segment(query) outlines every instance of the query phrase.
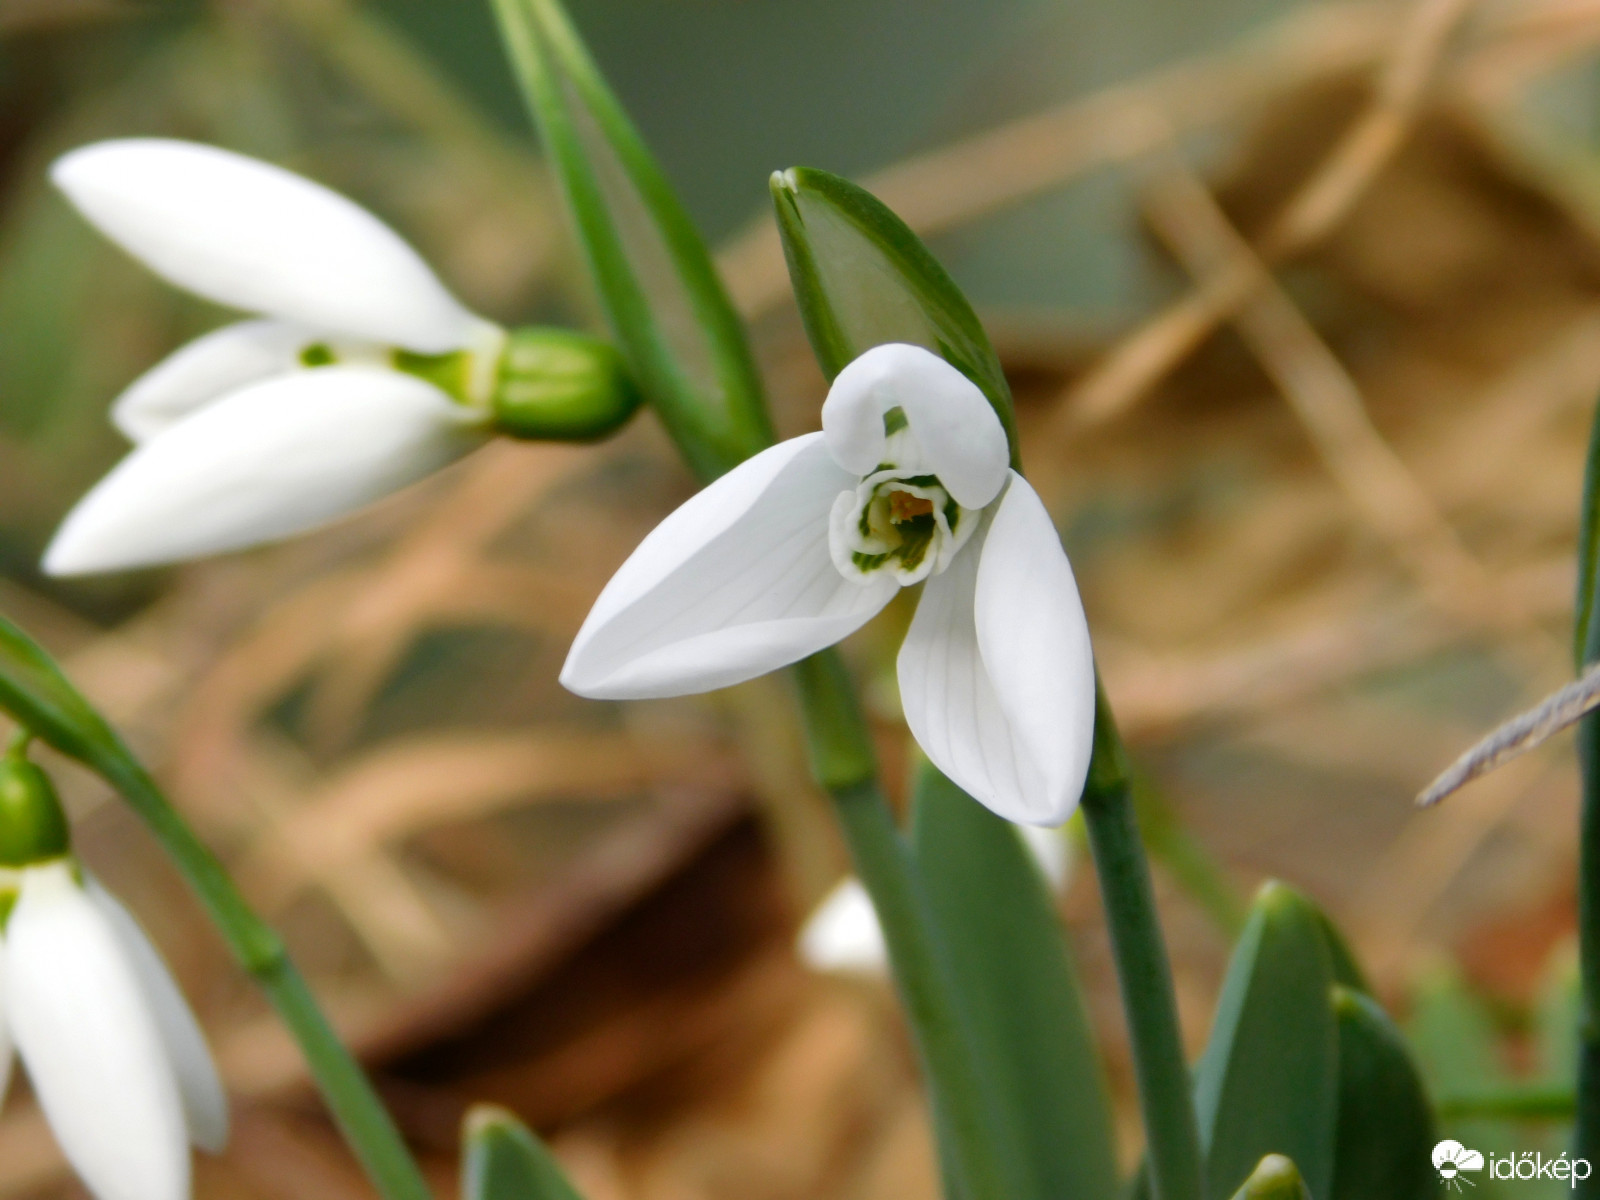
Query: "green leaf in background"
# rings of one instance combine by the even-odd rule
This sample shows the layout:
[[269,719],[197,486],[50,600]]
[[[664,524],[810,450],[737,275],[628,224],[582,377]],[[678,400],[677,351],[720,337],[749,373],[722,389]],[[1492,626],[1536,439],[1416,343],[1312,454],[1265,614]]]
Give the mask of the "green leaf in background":
[[511,1112],[492,1105],[478,1105],[469,1111],[464,1125],[461,1192],[462,1200],[582,1200],[548,1150]]
[[1365,1200],[1380,1196],[1388,1200],[1422,1200],[1435,1194],[1437,1186],[1429,1154],[1439,1137],[1422,1082],[1399,1030],[1372,998],[1349,987],[1335,985],[1331,1000],[1338,1027],[1339,1101],[1331,1200]]
[[605,82],[557,0],[493,0],[516,74],[563,190],[606,315],[642,389],[699,475],[713,479],[774,440],[758,375],[742,325],[715,270],[709,252],[666,177]]
[[1263,1158],[1240,1189],[1233,1196],[1233,1200],[1311,1200],[1303,1179],[1292,1160],[1277,1154],[1269,1154]]
[[123,770],[133,761],[119,738],[58,668],[52,658],[19,627],[0,615],[0,708],[50,746],[104,774],[111,770]]
[[1117,1173],[1111,1117],[1091,1029],[1050,892],[1013,826],[989,812],[929,764],[922,765],[914,799],[913,843],[925,890],[983,1062],[1031,1160],[1039,1200],[1110,1198],[1117,1193]]
[[1268,882],[1258,893],[1247,926],[1232,956],[1208,1044],[1195,1072],[1196,1105],[1207,1158],[1208,1194],[1230,1196],[1267,1153],[1287,1154],[1298,1166],[1313,1197],[1327,1197],[1332,1177],[1339,1092],[1338,1037],[1334,1014],[1328,1000],[1335,970],[1321,914],[1309,900],[1282,884]]
[[977,384],[998,413],[1012,446],[1014,466],[1019,459],[1011,393],[997,356],[973,309],[944,269],[905,223],[868,191],[825,171],[799,167],[773,174],[771,187],[789,271],[804,324],[819,362],[829,378],[870,347],[893,342],[915,344],[938,353]]

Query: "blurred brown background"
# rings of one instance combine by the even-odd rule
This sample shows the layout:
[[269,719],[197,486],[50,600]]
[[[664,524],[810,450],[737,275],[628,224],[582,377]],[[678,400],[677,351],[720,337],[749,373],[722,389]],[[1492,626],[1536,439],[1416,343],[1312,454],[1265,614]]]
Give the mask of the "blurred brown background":
[[[1252,886],[1271,874],[1303,886],[1342,921],[1442,1090],[1469,1059],[1479,1076],[1537,1072],[1569,995],[1576,778],[1563,740],[1422,815],[1410,797],[1483,729],[1569,676],[1573,556],[1585,440],[1600,382],[1600,6],[1592,0],[1292,3],[1288,0],[601,0],[572,4],[579,24],[710,235],[753,328],[784,433],[813,428],[823,387],[796,320],[763,198],[767,170],[802,161],[859,177],[924,233],[976,301],[1014,379],[1030,472],[1055,514],[1083,590],[1106,683],[1144,775],[1146,816],[1191,1045],[1202,1044],[1231,933]],[[290,943],[450,1195],[457,1121],[473,1099],[508,1103],[546,1132],[591,1200],[865,1200],[936,1195],[923,1110],[887,986],[807,974],[790,949],[799,918],[844,869],[825,804],[808,783],[782,678],[703,698],[622,706],[578,701],[554,683],[569,639],[610,570],[692,485],[649,416],[603,447],[496,446],[368,514],[294,543],[174,570],[66,584],[36,574],[37,553],[69,503],[121,453],[105,408],[136,373],[224,315],[170,291],[94,237],[43,182],[53,155],[94,137],[157,132],[214,141],[289,164],[355,196],[404,230],[470,304],[503,321],[595,322],[574,255],[481,5],[413,0],[0,0],[0,608],[49,645],[130,736]],[[146,921],[206,1020],[238,1104],[237,1138],[198,1178],[202,1199],[314,1200],[367,1194],[308,1091],[298,1058],[132,818],[84,774],[62,766],[84,856]],[[1137,1151],[1120,1013],[1088,865],[1063,895],[1063,915],[1102,1039],[1130,1163]],[[0,1115],[0,1198],[78,1195],[22,1088]],[[899,607],[848,646],[897,772],[906,758],[892,675]]]

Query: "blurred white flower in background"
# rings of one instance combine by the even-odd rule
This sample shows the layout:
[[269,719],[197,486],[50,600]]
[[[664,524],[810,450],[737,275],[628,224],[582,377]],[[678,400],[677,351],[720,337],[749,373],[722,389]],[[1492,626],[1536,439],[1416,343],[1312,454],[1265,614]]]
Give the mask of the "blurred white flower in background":
[[129,913],[69,858],[59,858],[5,872],[0,897],[15,896],[0,939],[0,1101],[9,1078],[13,1044],[64,1155],[98,1200],[187,1200],[190,1194],[190,1145],[220,1152],[229,1134],[226,1097],[199,1027],[159,955]]
[[887,344],[869,350],[838,374],[822,409],[822,431],[791,439],[754,456],[691,498],[648,536],[605,587],[572,646],[560,678],[578,695],[614,699],[664,697],[721,688],[785,666],[843,639],[877,613],[903,586],[922,582],[923,594],[897,660],[901,699],[908,726],[930,760],[957,784],[1004,818],[1027,823],[1058,826],[1076,807],[1086,772],[1094,721],[1093,653],[1072,572],[1047,511],[1027,481],[1009,467],[1009,446],[1001,422],[978,387],[938,356],[911,345]]
[[[796,949],[801,961],[813,970],[830,973],[880,975],[888,971],[887,950],[882,930],[869,894],[856,876],[848,876],[830,891],[807,918],[797,938]],[[1016,828],[1046,881],[1057,895],[1064,892],[1070,881],[1072,863],[1071,844],[1064,829],[1019,824]]]
[[208,145],[161,139],[123,139],[92,144],[65,155],[53,167],[52,180],[96,228],[168,281],[209,300],[265,317],[233,324],[183,346],[129,387],[114,405],[112,420],[137,446],[71,511],[44,556],[46,572],[67,575],[157,564],[239,548],[311,529],[410,484],[483,443],[488,435],[488,401],[505,332],[458,303],[411,247],[379,219],[343,196],[281,168]]

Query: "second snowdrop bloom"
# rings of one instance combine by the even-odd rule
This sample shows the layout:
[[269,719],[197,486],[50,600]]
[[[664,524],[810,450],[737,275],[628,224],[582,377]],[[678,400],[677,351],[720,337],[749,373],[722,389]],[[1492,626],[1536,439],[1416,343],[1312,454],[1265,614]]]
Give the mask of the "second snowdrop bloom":
[[897,661],[902,704],[910,730],[935,766],[995,812],[1017,822],[1055,826],[1072,813],[1081,792],[1093,730],[1093,665],[1087,629],[1071,570],[1047,512],[1028,482],[1011,468],[1007,437],[998,417],[976,385],[941,358],[919,347],[891,343],[871,349],[838,373],[822,410],[822,431],[786,441],[753,457],[690,499],[651,533],[606,586],[572,646],[561,677],[566,687],[587,697],[625,699],[679,695],[731,685],[796,661],[842,639],[876,614],[904,586],[921,582],[924,592]]
[[190,1194],[190,1145],[217,1152],[227,1141],[228,1117],[225,1096],[200,1029],[154,947],[122,905],[81,870],[65,846],[65,824],[44,776],[13,754],[0,767],[0,901],[0,1100],[14,1048],[64,1155],[97,1200],[187,1200]]
[[165,139],[127,139],[92,144],[63,156],[51,178],[86,218],[129,253],[177,286],[225,306],[259,315],[191,341],[130,386],[113,406],[112,420],[137,446],[69,515],[45,555],[45,570],[60,575],[144,566],[241,548],[313,528],[423,478],[502,431],[532,436],[593,436],[621,422],[637,403],[610,348],[558,330],[507,331],[463,308],[410,246],[379,219],[346,198],[284,169],[211,146]]

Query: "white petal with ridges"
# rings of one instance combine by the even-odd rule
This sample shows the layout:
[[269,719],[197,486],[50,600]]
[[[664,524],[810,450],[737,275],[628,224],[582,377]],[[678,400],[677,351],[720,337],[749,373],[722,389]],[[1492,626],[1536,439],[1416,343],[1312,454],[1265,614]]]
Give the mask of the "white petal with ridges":
[[844,579],[833,565],[829,549],[828,514],[836,496],[856,481],[832,462],[820,434],[811,434],[770,447],[712,483],[667,517],[635,550],[602,592],[574,642],[560,676],[563,684],[580,695],[609,699],[636,699],[695,693],[730,685],[782,667],[841,639],[875,615],[898,589],[891,578],[860,584]]
[[98,1200],[189,1200],[189,1150],[179,1093],[156,1022],[148,1008],[136,972],[110,925],[62,863],[25,870],[19,899],[8,923],[5,944],[7,1005],[16,1043],[35,1093],[65,1156]]
[[[1020,476],[1013,475],[1005,497],[947,571],[928,580],[897,662],[902,706],[910,731],[935,765],[968,793],[1002,817],[1024,824],[1060,825],[1076,807],[1081,791],[1093,721],[1093,674],[1081,605],[1060,545],[1036,496]],[[1000,530],[998,557],[991,558],[997,526]],[[1047,546],[1037,522],[1041,516],[1050,538]],[[1018,557],[1019,546],[1036,558]]]
[[873,347],[851,362],[836,376],[823,407],[822,422],[829,449],[840,466],[864,477],[884,462],[889,443],[882,418],[890,409],[901,407],[924,464],[962,506],[978,509],[992,501],[1004,484],[1009,466],[1009,448],[1004,428],[982,391],[956,368],[928,350],[908,344],[892,343]]
[[361,367],[325,367],[254,384],[213,403],[136,448],[72,509],[45,554],[44,569],[50,574],[67,575],[158,564],[233,550],[315,528],[417,481],[481,444],[488,436],[478,418],[423,381],[397,372]]
[[158,951],[126,908],[92,878],[85,883],[90,899],[106,918],[135,971],[158,1028],[178,1086],[190,1142],[211,1153],[221,1152],[228,1140],[229,1120],[227,1098],[201,1028]]
[[1082,790],[1092,746],[1095,700],[1093,655],[1086,619],[1071,568],[1047,510],[1027,481],[1015,473],[991,521],[979,563],[975,600],[977,639],[985,669],[1013,734],[1032,760],[1045,789],[1050,819],[1036,823],[1059,824],[1074,810]]
[[225,305],[278,318],[323,332],[403,346],[427,354],[465,347],[481,321],[456,301],[412,248],[375,216],[341,195],[282,168],[212,146],[168,139],[144,138],[98,142],[70,152],[53,164],[52,180],[99,230],[174,284]]
[[249,384],[288,372],[299,366],[299,352],[315,339],[299,328],[275,320],[259,319],[233,323],[185,344],[133,382],[112,405],[112,423],[131,440],[139,443],[162,431],[199,408]]
[[852,876],[842,881],[822,900],[804,924],[797,940],[797,951],[803,963],[816,971],[866,974],[882,974],[887,966],[887,950],[880,923],[870,897],[859,880]]

